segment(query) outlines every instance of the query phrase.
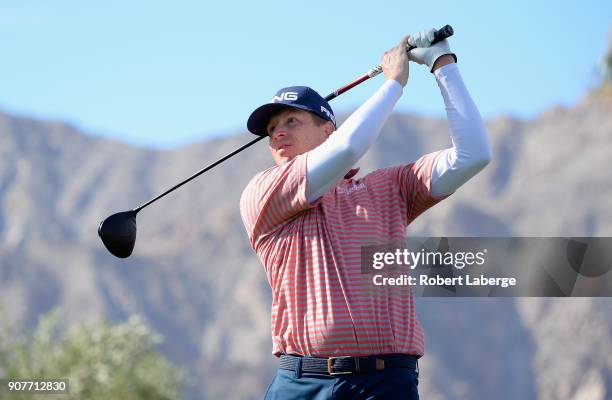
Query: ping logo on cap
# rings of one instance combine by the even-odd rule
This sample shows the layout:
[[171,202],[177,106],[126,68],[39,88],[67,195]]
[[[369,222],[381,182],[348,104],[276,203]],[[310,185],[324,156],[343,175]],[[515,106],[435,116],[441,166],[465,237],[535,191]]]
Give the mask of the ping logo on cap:
[[332,122],[336,125],[336,121],[335,117],[328,109],[323,106],[320,106],[322,112],[324,112]]
[[287,92],[283,92],[278,95],[275,95],[271,100],[272,104],[278,101],[294,101],[298,99],[298,92],[288,91]]

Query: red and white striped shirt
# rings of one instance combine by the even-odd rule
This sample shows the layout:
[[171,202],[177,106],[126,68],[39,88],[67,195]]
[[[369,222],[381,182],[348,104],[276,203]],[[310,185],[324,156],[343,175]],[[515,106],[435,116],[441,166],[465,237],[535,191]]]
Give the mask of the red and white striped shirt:
[[430,191],[430,177],[434,165],[442,150],[424,156],[412,163],[376,170],[359,179],[343,179],[312,204],[306,200],[306,153],[298,156],[283,165],[272,167],[256,175],[245,188],[240,201],[241,214],[252,246],[264,266],[272,292],[271,324],[274,354],[287,353],[316,356],[363,355],[401,353],[422,356],[424,352],[424,334],[417,318],[411,289],[385,286],[372,288],[371,276],[361,272],[361,246],[380,244],[395,244],[399,247],[405,246],[406,228],[416,217],[445,197],[434,197]]

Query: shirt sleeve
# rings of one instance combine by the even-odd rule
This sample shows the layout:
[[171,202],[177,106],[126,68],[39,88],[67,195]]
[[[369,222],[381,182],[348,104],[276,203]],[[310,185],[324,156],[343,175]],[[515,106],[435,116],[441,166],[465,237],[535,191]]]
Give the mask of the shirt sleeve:
[[396,81],[388,78],[375,93],[360,107],[323,143],[309,152],[307,165],[308,187],[307,198],[312,202],[321,196],[330,188],[336,184],[367,151],[378,136],[383,126],[403,92],[402,86]]
[[453,192],[483,169],[490,161],[493,156],[486,129],[481,116],[462,79],[457,64],[452,63],[438,69],[434,73],[444,101],[450,130],[453,147],[445,150],[443,156],[439,157],[431,177],[432,192],[438,195],[449,194]]
[[431,191],[431,175],[434,167],[439,157],[443,155],[443,150],[424,155],[414,162],[382,169],[386,173],[398,190],[402,200],[405,205],[405,224],[408,225],[421,214],[425,211],[450,195],[436,196]]
[[297,156],[283,165],[272,167],[256,175],[248,184],[241,195],[240,204],[241,216],[252,246],[254,250],[259,239],[278,230],[287,222],[303,211],[316,207],[318,202],[311,204],[306,200],[306,153]]

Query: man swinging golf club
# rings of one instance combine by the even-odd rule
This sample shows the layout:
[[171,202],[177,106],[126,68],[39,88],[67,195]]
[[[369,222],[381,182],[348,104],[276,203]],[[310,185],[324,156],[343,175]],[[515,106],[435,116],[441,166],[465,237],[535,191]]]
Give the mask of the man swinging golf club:
[[[360,247],[374,244],[405,243],[405,229],[417,216],[451,194],[491,162],[491,149],[482,119],[463,82],[447,40],[431,45],[434,29],[403,38],[399,44],[383,54],[381,64],[386,80],[377,91],[338,128],[330,105],[312,88],[297,86],[280,89],[270,102],[256,109],[248,119],[248,129],[254,134],[269,137],[269,149],[276,165],[256,175],[245,188],[240,201],[241,215],[252,246],[264,266],[272,292],[271,324],[274,354],[280,358],[278,371],[266,394],[267,399],[373,399],[418,398],[418,360],[424,353],[424,334],[417,318],[411,290],[371,291],[362,284]],[[445,103],[453,147],[424,155],[414,162],[376,170],[359,179],[354,179],[356,170],[352,168],[374,142],[409,80],[409,60],[426,65],[435,77]],[[407,45],[418,47],[407,53]]]

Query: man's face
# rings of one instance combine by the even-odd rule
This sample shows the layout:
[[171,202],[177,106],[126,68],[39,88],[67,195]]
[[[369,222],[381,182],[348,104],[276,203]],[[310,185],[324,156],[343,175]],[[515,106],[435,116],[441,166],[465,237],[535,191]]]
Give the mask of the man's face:
[[293,109],[286,109],[273,116],[269,121],[267,126],[267,130],[269,138],[269,147],[274,160],[277,165],[282,165],[297,156],[313,149],[325,141],[335,129],[332,123],[328,122],[322,125],[317,125],[311,113],[306,111]]

